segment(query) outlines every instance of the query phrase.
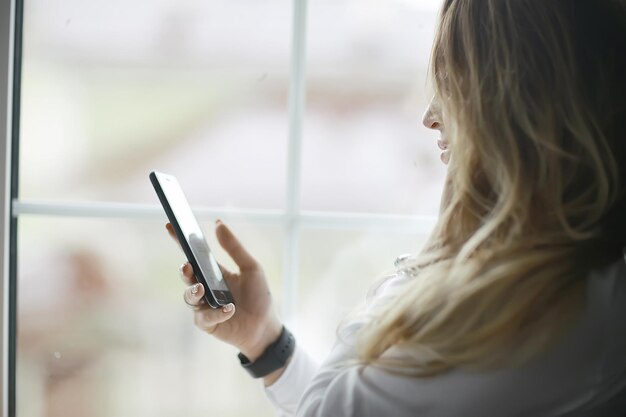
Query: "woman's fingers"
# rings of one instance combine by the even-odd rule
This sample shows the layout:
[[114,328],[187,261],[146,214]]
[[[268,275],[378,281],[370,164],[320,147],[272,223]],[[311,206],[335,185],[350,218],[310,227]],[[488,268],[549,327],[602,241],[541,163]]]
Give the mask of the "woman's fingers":
[[[180,268],[181,279],[188,285],[183,294],[184,302],[194,310],[194,320],[196,325],[209,333],[213,333],[218,325],[230,319],[235,314],[235,306],[231,303],[218,309],[213,309],[208,306],[204,297],[205,291],[203,285],[197,282],[195,278],[193,268],[189,262],[185,262]],[[226,233],[223,237],[227,247],[220,240],[220,243],[227,251],[240,268],[250,267],[256,265],[256,261],[250,256],[227,228],[222,225]],[[166,223],[166,228],[170,236],[178,242],[175,231],[170,223]],[[220,265],[225,278],[230,278],[231,274],[224,267]]]
[[167,231],[171,238],[178,242],[178,239],[176,235],[175,231],[173,227],[170,223],[167,223],[166,226]]
[[254,269],[258,268],[257,261],[252,257],[227,226],[219,220],[216,223],[216,235],[220,244],[234,261],[240,269],[241,271]]
[[204,288],[201,283],[197,283],[190,286],[185,289],[183,296],[185,303],[192,308],[197,309],[201,307],[206,304],[206,302],[203,297],[205,292],[204,293]]
[[230,303],[218,309],[207,308],[195,311],[194,316],[194,321],[196,326],[209,333],[213,333],[218,325],[230,319],[235,313],[235,308],[234,304]]
[[191,308],[195,310],[194,315],[194,320],[196,325],[207,332],[212,333],[217,325],[224,322],[232,317],[235,312],[235,308],[234,304],[230,303],[218,309],[207,307],[204,298],[204,289],[202,285],[198,283],[187,288],[184,293],[184,300]]
[[180,271],[181,277],[184,283],[188,285],[192,285],[196,283],[198,283],[197,282],[194,276],[194,272],[192,267],[190,263],[189,262],[185,262],[182,266],[181,264]]

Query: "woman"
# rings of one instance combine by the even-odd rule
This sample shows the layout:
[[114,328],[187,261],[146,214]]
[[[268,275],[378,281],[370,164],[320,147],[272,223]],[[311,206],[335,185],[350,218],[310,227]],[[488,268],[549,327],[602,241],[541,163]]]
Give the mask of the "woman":
[[449,167],[440,216],[428,244],[418,257],[404,260],[399,273],[372,290],[365,310],[340,327],[338,342],[326,361],[319,367],[292,343],[275,314],[262,268],[219,220],[216,231],[219,242],[239,266],[240,273],[224,273],[237,303],[216,311],[202,305],[203,287],[195,283],[190,265],[183,265],[186,302],[194,307],[197,326],[240,349],[242,364],[263,378],[269,398],[281,415],[325,416],[622,416],[626,411],[626,265],[623,252],[626,241],[626,143],[620,126],[626,118],[626,7],[622,0],[446,0],[442,7],[431,59],[431,72],[436,94],[424,117],[425,126],[441,131],[442,159]]

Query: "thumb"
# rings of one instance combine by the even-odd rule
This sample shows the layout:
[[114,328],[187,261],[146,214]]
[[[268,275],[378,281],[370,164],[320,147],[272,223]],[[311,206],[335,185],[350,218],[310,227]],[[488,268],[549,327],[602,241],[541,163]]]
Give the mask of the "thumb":
[[257,262],[249,253],[232,232],[221,220],[216,220],[216,234],[218,241],[222,247],[239,267],[241,271],[259,268]]
[[223,323],[232,318],[235,313],[235,307],[233,303],[228,305],[217,309],[209,308],[205,308],[195,311],[194,312],[194,321],[196,326],[211,334],[213,333],[215,329],[219,324]]

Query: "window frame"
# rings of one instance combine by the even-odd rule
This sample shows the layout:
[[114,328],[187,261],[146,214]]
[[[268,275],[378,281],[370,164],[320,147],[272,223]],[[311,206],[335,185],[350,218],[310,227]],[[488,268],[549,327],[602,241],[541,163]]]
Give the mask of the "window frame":
[[0,229],[2,240],[0,255],[0,265],[2,269],[2,286],[0,290],[0,325],[2,333],[2,341],[0,349],[2,359],[0,365],[2,376],[0,380],[0,407],[3,416],[15,416],[15,365],[16,343],[16,301],[17,217],[13,215],[11,202],[17,195],[18,152],[17,141],[19,137],[19,90],[20,86],[22,2],[18,0],[10,0],[0,3],[0,40],[0,98],[0,129],[5,133],[0,150],[0,156],[4,163],[0,172],[0,215],[2,219]]
[[[1,3],[0,40],[0,98],[0,128],[6,133],[0,149],[0,157],[6,162],[0,170],[0,207],[2,244],[0,254],[0,265],[2,269],[2,286],[0,290],[0,317],[2,336],[0,372],[2,372],[0,406],[3,417],[16,416],[16,368],[17,286],[17,241],[18,219],[23,216],[53,216],[132,219],[165,218],[161,207],[156,205],[101,202],[58,202],[18,199],[21,62],[23,11],[24,0],[10,0]],[[305,229],[352,230],[378,230],[426,235],[431,231],[437,218],[431,216],[403,215],[300,210],[302,130],[306,104],[306,37],[308,0],[293,0],[288,115],[288,134],[286,208],[282,210],[266,210],[193,208],[199,219],[245,220],[254,224],[269,224],[280,226],[284,233],[283,318],[290,327],[297,328],[295,313],[297,307],[299,251],[301,231]]]

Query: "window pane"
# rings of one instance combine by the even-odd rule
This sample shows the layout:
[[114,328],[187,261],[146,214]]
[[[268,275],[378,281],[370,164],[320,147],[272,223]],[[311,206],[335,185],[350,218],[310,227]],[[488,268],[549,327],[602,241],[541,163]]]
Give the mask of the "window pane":
[[[166,233],[161,222],[138,222],[107,220],[25,217],[20,220],[17,389],[18,396],[17,415],[30,417],[191,416],[271,416],[272,412],[258,381],[251,379],[240,367],[234,348],[217,341],[194,327],[191,311],[182,302],[183,287],[177,268],[185,258]],[[278,229],[237,223],[232,227],[266,268],[272,290],[280,304],[282,232]],[[232,269],[232,264],[218,247],[210,227],[205,227],[209,243],[224,264]]]
[[85,199],[154,202],[154,194],[147,179],[149,170],[158,169],[175,174],[189,189],[189,198],[194,204],[267,208],[282,208],[285,190],[288,75],[291,23],[291,2],[287,0],[254,1],[96,0],[33,0],[25,2],[24,23],[24,47],[21,125],[21,198],[48,199]]
[[393,263],[397,256],[408,253],[417,254],[428,236],[405,233],[389,233],[377,231],[304,230],[301,239],[301,251],[298,314],[298,328],[307,330],[297,332],[298,340],[310,353],[319,358],[324,358],[336,337],[336,331],[339,323],[360,304],[364,301],[369,288],[375,280],[395,271]]
[[308,98],[303,142],[302,205],[304,209],[399,213],[436,214],[445,170],[439,159],[439,150],[436,145],[437,135],[422,126],[421,117],[430,98],[426,91],[426,74],[439,0],[396,0],[387,2],[355,0],[321,0],[310,3],[307,58]]

